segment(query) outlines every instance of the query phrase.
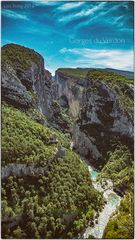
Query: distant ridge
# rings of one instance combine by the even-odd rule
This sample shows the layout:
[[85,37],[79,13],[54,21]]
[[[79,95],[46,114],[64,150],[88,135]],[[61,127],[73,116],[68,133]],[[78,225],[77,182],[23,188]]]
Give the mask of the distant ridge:
[[126,71],[117,69],[109,68],[85,68],[77,67],[75,68],[58,68],[55,73],[55,75],[59,72],[61,72],[67,75],[71,76],[71,73],[74,77],[77,76],[75,77],[85,78],[89,70],[90,71],[97,70],[102,71],[111,72],[115,74],[120,75],[127,78],[132,79],[134,79],[134,72],[130,71]]
[[134,72],[128,71],[120,70],[109,68],[105,68],[104,70],[116,73],[126,77],[133,78],[134,78]]
[[82,69],[91,70],[95,69],[108,71],[111,72],[116,73],[123,76],[130,78],[134,78],[134,73],[135,72],[122,70],[110,68],[79,68],[79,67],[76,69]]

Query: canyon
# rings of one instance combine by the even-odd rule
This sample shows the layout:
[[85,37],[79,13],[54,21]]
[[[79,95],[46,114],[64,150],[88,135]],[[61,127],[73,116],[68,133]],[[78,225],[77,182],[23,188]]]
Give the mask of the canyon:
[[[2,105],[4,106],[6,114],[2,113],[4,117],[9,117],[13,122],[16,118],[14,125],[11,121],[11,126],[15,125],[20,130],[19,134],[24,134],[26,139],[32,131],[32,136],[37,145],[34,145],[31,141],[32,150],[27,149],[28,140],[24,146],[24,150],[26,147],[26,163],[23,162],[23,150],[16,154],[15,150],[9,140],[12,134],[8,128],[8,122],[6,122],[6,133],[3,137],[3,155],[9,153],[4,143],[9,144],[9,152],[12,156],[11,160],[3,156],[2,167],[2,178],[4,185],[9,181],[10,177],[16,177],[14,184],[20,186],[19,178],[24,178],[23,188],[28,192],[27,184],[32,183],[37,192],[36,179],[51,174],[55,168],[56,163],[56,170],[63,160],[66,164],[67,159],[75,159],[78,164],[80,173],[90,178],[84,181],[89,182],[88,187],[90,186],[92,190],[88,188],[89,193],[96,191],[95,194],[96,203],[93,207],[90,195],[83,187],[84,196],[81,195],[81,191],[77,193],[82,200],[78,203],[74,196],[75,207],[71,198],[71,194],[67,194],[71,209],[66,211],[67,217],[63,220],[64,214],[59,213],[57,217],[61,218],[61,225],[64,221],[65,230],[60,230],[60,232],[51,235],[50,231],[41,233],[41,237],[45,236],[46,238],[61,237],[71,238],[78,237],[83,235],[83,238],[102,238],[109,219],[115,211],[120,205],[120,200],[125,196],[127,187],[122,183],[124,175],[115,189],[112,181],[113,177],[111,172],[107,181],[112,182],[108,193],[107,185],[104,189],[102,183],[92,175],[106,170],[107,163],[111,161],[108,154],[115,152],[118,146],[124,146],[133,159],[133,98],[134,94],[133,89],[133,81],[131,73],[119,71],[111,69],[101,69],[61,68],[56,70],[55,76],[55,80],[52,80],[52,76],[50,72],[44,68],[44,60],[42,56],[33,50],[14,44],[7,44],[2,49]],[[89,198],[89,208],[92,216],[84,226],[79,228],[79,220],[80,215],[75,211],[80,211],[80,202],[85,202],[88,207],[88,200]],[[17,205],[15,202],[7,207],[14,209],[16,216],[23,216],[22,211],[22,206],[20,207],[21,211],[17,210]],[[38,152],[38,141],[41,141],[46,146],[42,157]],[[127,169],[129,160],[124,160],[123,169],[116,170],[114,174],[118,175],[120,171]],[[4,187],[2,192],[7,191],[6,199],[12,199],[13,195]],[[31,232],[35,238],[39,238],[40,231],[35,226],[35,233]],[[5,220],[3,222],[4,235],[8,236]],[[38,179],[40,189],[44,192],[42,181]],[[95,222],[93,211],[100,216]],[[72,223],[78,224],[75,230],[71,228]],[[52,224],[49,215],[47,229]],[[62,171],[71,177],[64,166]],[[40,166],[38,162],[38,154],[42,160]],[[50,194],[46,196],[45,201],[49,201]],[[81,190],[82,180],[78,175]],[[53,199],[60,198],[57,192]],[[11,234],[15,229],[11,223]],[[105,222],[99,231],[99,229],[102,221]],[[29,124],[35,124],[32,129]],[[72,179],[77,178],[73,173]],[[21,143],[17,147],[21,150]],[[111,204],[113,200],[116,200],[115,204]],[[29,194],[34,194],[31,189]],[[83,215],[87,214],[86,208]],[[19,222],[24,220],[19,217]],[[23,222],[20,226],[24,229]],[[44,158],[47,158],[47,162],[44,162]],[[52,217],[55,219],[56,212]],[[48,151],[52,151],[50,156]],[[48,191],[51,191],[51,185]],[[88,199],[85,199],[85,193],[86,195]],[[42,202],[40,198],[39,205]],[[51,210],[52,206],[48,204]],[[63,194],[64,190],[59,193]],[[27,129],[28,123],[30,127]],[[45,128],[45,135],[43,128]],[[38,220],[35,224],[38,224]]]

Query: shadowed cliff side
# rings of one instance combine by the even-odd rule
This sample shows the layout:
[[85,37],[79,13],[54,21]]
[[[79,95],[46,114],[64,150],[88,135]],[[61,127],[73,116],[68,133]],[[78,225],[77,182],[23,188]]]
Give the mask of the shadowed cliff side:
[[58,129],[63,129],[64,131],[69,130],[70,126],[68,119],[66,119],[65,115],[61,113],[61,110],[59,106],[57,106],[53,100],[54,99],[55,85],[52,80],[52,76],[50,72],[44,68],[44,60],[42,56],[38,53],[33,50],[19,45],[13,44],[6,44],[2,49],[2,100],[13,106],[26,112],[33,117],[33,119],[38,121],[38,122],[50,124],[54,126]]
[[[99,179],[104,182],[104,178],[111,178],[114,183],[115,190],[123,196],[128,191],[133,191],[128,186],[134,183],[132,179],[133,173],[132,155],[133,151],[133,80],[109,71],[90,69],[58,69],[56,72],[56,81],[52,81],[51,73],[44,68],[44,61],[42,56],[31,49],[14,44],[7,44],[2,49],[2,171],[2,236],[7,239],[12,238],[18,239],[31,238],[39,239],[44,238],[80,238],[81,234],[87,226],[94,227],[94,215],[98,216],[102,210],[105,203],[102,192],[97,191],[92,183],[91,177],[86,164],[80,157],[86,160],[98,169],[102,169],[99,175]],[[117,145],[121,146],[117,152]],[[106,229],[105,236],[109,236]],[[124,206],[124,212],[127,206]],[[110,156],[108,152],[111,151]]]
[[101,167],[105,164],[108,151],[115,149],[116,145],[120,143],[127,145],[133,153],[133,80],[112,72],[101,70],[91,69],[89,72],[87,68],[81,72],[81,69],[59,69],[56,73],[56,79],[58,87],[58,94],[57,98],[62,107],[68,109],[70,114],[74,120],[73,135],[74,143],[74,147],[79,154],[84,157],[97,167]]

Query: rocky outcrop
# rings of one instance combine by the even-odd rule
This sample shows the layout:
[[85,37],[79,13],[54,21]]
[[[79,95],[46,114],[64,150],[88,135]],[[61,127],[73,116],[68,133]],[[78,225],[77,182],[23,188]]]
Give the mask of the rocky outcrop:
[[32,107],[33,104],[32,97],[28,91],[27,92],[26,86],[22,84],[20,80],[17,76],[13,68],[12,67],[7,65],[2,71],[2,78],[1,82],[2,92],[2,100],[3,100],[17,107],[27,108]]
[[77,118],[79,114],[82,102],[83,92],[85,85],[85,80],[78,77],[69,76],[65,74],[60,70],[58,69],[56,72],[56,77],[57,91],[57,95],[56,97],[61,106],[61,107],[69,109],[69,113],[73,118]]
[[[83,78],[78,76],[78,69],[76,69],[76,72],[69,69],[65,71],[65,69],[59,69],[56,71],[57,93],[57,99],[62,107],[65,109],[69,109],[69,114],[75,119],[73,129],[73,135],[74,149],[83,157],[89,160],[96,167],[101,167],[105,164],[108,151],[113,150],[114,146],[120,143],[127,145],[132,151],[133,143],[133,109],[130,111],[126,109],[123,103],[123,99],[127,99],[130,103],[133,102],[133,89],[132,84],[126,84],[126,79],[123,80],[123,85],[116,80],[120,78],[117,74],[103,71],[99,72],[91,69],[88,73],[87,77]],[[110,81],[106,81],[106,79],[110,79]],[[111,83],[115,80],[115,84]],[[104,80],[103,76],[107,77]],[[117,90],[116,92],[115,87]]]
[[[28,176],[34,176],[36,174],[38,177],[40,174],[44,175],[45,171],[49,170],[48,169],[48,166],[42,167],[44,166],[39,167],[34,164],[29,164],[31,165],[25,164],[20,164],[13,163],[9,164],[4,167],[2,167],[2,171],[1,178],[2,180],[12,175],[15,176],[21,177]],[[50,163],[52,162],[51,160]]]
[[[115,80],[119,79],[120,75],[117,76],[109,71],[105,71],[108,73],[107,77],[104,71],[101,71],[100,76],[92,68],[89,73],[85,70],[81,69],[58,69],[56,72],[55,81],[53,81],[50,72],[44,69],[44,61],[41,55],[30,49],[14,44],[8,44],[2,48],[2,100],[7,102],[16,107],[23,109],[29,109],[34,108],[46,116],[49,125],[66,132],[71,132],[71,126],[73,121],[75,123],[73,129],[74,149],[83,157],[88,159],[97,166],[104,164],[107,152],[117,143],[120,142],[127,145],[132,149],[133,141],[133,111],[124,108],[120,102],[119,91],[120,90],[123,102],[127,96],[129,103],[133,102],[133,89],[131,84],[126,84],[120,81],[121,87],[117,86],[117,80],[114,88],[108,83],[113,82],[112,77],[117,77]],[[86,78],[86,72],[88,73]]]
[[26,164],[16,163],[12,163],[5,166],[2,166],[1,171],[1,178],[2,180],[6,178],[11,175],[20,177],[29,176],[37,175],[35,176],[44,175],[45,173],[49,168],[52,163],[57,160],[58,156],[59,157],[63,158],[65,155],[65,148],[61,147],[63,146],[58,146],[54,155],[51,159],[48,159],[47,164],[40,166],[34,163]]
[[13,44],[8,44],[3,47],[2,50],[2,100],[22,110],[24,110],[35,120],[43,124],[47,124],[63,131],[69,131],[70,125],[67,121],[66,116],[61,114],[61,109],[58,104],[56,105],[54,101],[57,97],[57,86],[56,82],[52,81],[52,76],[50,72],[44,68],[44,60],[42,56],[33,50],[19,45]]
[[33,50],[24,47],[19,45],[13,44],[8,44],[3,47],[2,50],[2,100],[5,101],[18,108],[27,109],[32,107],[40,110],[44,114],[50,118],[51,112],[51,106],[50,108],[52,98],[51,93],[51,73],[44,69],[44,60],[42,56]]
[[7,216],[2,218],[2,223],[3,227],[2,225],[3,229],[2,230],[5,228],[10,228],[8,229],[15,227],[13,226],[17,226],[22,219],[23,215],[21,214],[18,215],[14,217],[9,217]]
[[[81,108],[79,119],[75,125],[73,131],[74,143],[74,147],[80,155],[88,159],[97,167],[102,167],[105,163],[108,151],[112,150],[112,148],[120,142],[128,146],[131,150],[133,146],[133,118],[132,114],[124,110],[120,104],[118,94],[112,89],[103,81],[102,82],[98,81],[93,82],[93,79],[88,79],[86,88],[84,92],[83,99],[82,110]],[[132,91],[131,87],[129,91]],[[129,90],[129,87],[126,88]],[[129,96],[132,98],[132,95]]]
[[74,124],[73,129],[73,144],[74,142],[73,149],[74,149],[80,154],[82,158],[89,159],[91,155],[91,158],[95,160],[95,161],[101,158],[101,154],[97,148],[95,143],[95,139],[94,138],[90,136],[88,137],[87,133],[84,132],[80,130],[80,126],[78,124]]

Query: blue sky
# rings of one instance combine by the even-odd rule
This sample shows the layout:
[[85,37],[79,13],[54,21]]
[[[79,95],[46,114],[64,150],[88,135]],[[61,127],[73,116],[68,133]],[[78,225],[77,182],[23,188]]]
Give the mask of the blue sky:
[[2,1],[2,44],[15,43],[31,48],[40,53],[45,58],[45,67],[51,71],[54,75],[55,70],[60,67],[99,67],[103,68],[107,67],[132,71],[133,69],[133,2],[101,2],[103,1],[95,2],[81,2],[75,1],[55,2],[51,1],[47,2],[41,1],[30,1],[25,2],[21,1],[17,2],[9,1]]

